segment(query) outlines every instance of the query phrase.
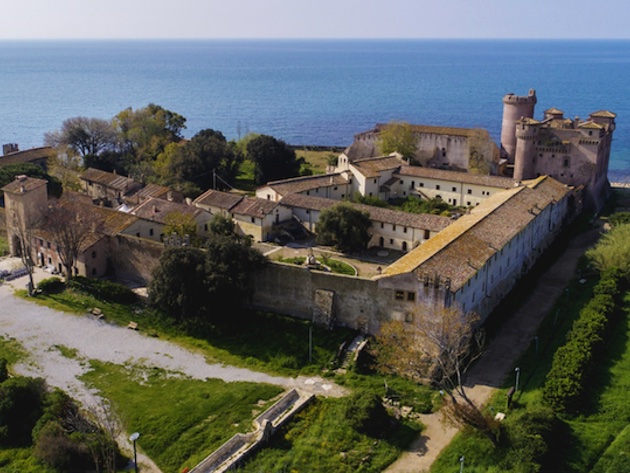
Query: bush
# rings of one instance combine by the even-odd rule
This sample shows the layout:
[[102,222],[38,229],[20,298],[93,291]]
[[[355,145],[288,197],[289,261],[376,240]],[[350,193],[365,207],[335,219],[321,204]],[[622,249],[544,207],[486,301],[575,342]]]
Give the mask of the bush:
[[358,432],[366,434],[375,437],[381,437],[386,431],[389,425],[389,416],[378,395],[365,392],[358,392],[349,397],[346,402],[345,411],[345,418],[349,426]]
[[132,304],[136,302],[137,298],[136,294],[130,289],[124,285],[105,280],[88,278],[80,276],[77,276],[70,281],[70,286],[79,291],[95,297],[101,300],[106,301],[123,304]]
[[88,471],[94,468],[89,451],[85,444],[75,438],[68,436],[57,422],[47,422],[40,431],[34,447],[33,454],[39,461],[61,471]]
[[46,294],[53,294],[62,292],[65,288],[65,284],[60,278],[56,277],[52,277],[43,280],[39,282],[37,288]]

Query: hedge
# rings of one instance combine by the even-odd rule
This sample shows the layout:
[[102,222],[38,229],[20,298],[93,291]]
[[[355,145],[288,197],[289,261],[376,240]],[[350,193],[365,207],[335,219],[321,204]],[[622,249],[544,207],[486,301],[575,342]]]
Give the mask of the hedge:
[[621,275],[618,271],[610,270],[602,274],[600,280],[594,290],[594,296],[582,310],[567,336],[567,342],[557,350],[554,356],[551,368],[547,375],[542,395],[552,408],[558,412],[570,410],[576,406],[592,368],[594,354],[603,343],[609,319],[615,308],[615,298],[620,292]]

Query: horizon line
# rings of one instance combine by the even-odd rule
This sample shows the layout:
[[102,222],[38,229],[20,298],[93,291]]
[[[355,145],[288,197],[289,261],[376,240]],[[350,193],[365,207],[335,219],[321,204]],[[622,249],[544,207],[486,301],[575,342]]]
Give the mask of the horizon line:
[[93,37],[66,37],[54,38],[50,37],[26,38],[0,38],[0,41],[626,41],[630,40],[630,37],[576,37],[568,38],[546,37]]

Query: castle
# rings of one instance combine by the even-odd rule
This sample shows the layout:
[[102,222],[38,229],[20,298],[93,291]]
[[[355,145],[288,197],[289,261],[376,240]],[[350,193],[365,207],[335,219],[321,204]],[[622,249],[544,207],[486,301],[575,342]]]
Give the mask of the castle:
[[[401,251],[405,255],[373,277],[348,277],[280,263],[271,264],[253,276],[252,306],[313,320],[329,326],[337,324],[374,334],[384,321],[395,319],[412,322],[422,305],[449,307],[453,305],[478,314],[482,320],[491,313],[564,228],[586,206],[599,210],[611,190],[606,175],[616,114],[605,111],[594,112],[586,121],[564,119],[561,110],[548,109],[540,122],[533,118],[536,96],[533,90],[526,96],[505,95],[501,147],[489,143],[487,131],[418,126],[413,129],[420,143],[418,160],[424,160],[425,166],[411,166],[396,153],[386,156],[363,156],[377,152],[379,127],[358,135],[355,141],[340,157],[334,173],[273,181],[256,190],[256,198],[209,190],[187,205],[168,189],[137,185],[113,174],[88,170],[83,174],[84,190],[92,199],[122,202],[125,212],[95,206],[109,225],[80,252],[76,273],[100,277],[110,265],[124,278],[147,281],[169,236],[164,234],[164,218],[170,211],[193,214],[202,235],[213,213],[231,216],[240,232],[252,235],[256,241],[269,241],[282,232],[283,225],[297,222],[305,229],[315,233],[320,212],[357,193],[386,199],[413,196],[438,199],[468,209],[459,218],[419,215],[355,204],[369,213],[372,222],[370,246]],[[44,181],[22,177],[4,188],[7,205],[7,229],[12,233],[9,216],[20,209],[45,209]],[[59,265],[53,243],[36,234],[37,261],[43,265]],[[495,175],[461,172],[480,153]]]

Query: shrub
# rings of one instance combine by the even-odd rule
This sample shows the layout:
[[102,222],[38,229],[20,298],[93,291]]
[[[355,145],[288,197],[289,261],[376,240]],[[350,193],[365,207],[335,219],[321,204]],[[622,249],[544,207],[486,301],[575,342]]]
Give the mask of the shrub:
[[40,431],[35,443],[33,454],[39,461],[61,471],[87,471],[93,469],[90,453],[86,445],[77,439],[67,435],[62,428],[57,422],[47,422]]
[[52,277],[40,281],[37,287],[44,293],[49,294],[59,293],[63,291],[65,287],[65,285],[61,279],[57,277]]
[[358,432],[366,434],[375,437],[379,437],[383,435],[389,425],[389,416],[378,395],[365,392],[358,392],[347,398],[345,409],[345,418],[348,424]]
[[131,304],[135,302],[137,298],[135,293],[130,289],[124,285],[105,280],[88,278],[80,276],[77,276],[70,281],[71,286],[79,291],[93,296],[101,300],[124,304]]

